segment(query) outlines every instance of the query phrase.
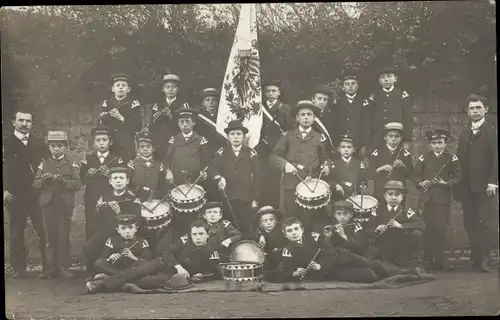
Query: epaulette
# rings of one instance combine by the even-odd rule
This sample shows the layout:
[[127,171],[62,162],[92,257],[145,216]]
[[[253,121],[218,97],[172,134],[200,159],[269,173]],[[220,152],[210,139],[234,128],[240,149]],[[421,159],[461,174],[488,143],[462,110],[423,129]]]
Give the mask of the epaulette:
[[424,155],[422,154],[418,159],[418,160],[423,162],[424,160]]
[[163,162],[160,162],[160,171],[164,171],[164,169]]
[[374,94],[371,94],[368,99],[373,100],[374,100]]
[[282,252],[282,256],[285,257],[292,257],[292,256],[288,249],[286,248],[284,248]]
[[203,136],[201,136],[201,138],[200,145],[207,144],[208,143],[207,139]]
[[127,194],[131,196],[136,197],[136,196],[131,190],[127,190]]
[[211,260],[218,260],[220,259],[217,249],[216,252],[215,250],[209,258]]
[[333,104],[336,104],[337,103],[337,99],[334,99],[333,102]]
[[377,216],[377,213],[375,208],[373,211],[372,209],[371,216]]
[[223,152],[224,148],[222,147],[216,152],[220,155],[223,155]]
[[250,149],[250,156],[251,158],[257,156],[258,154],[254,149]]
[[38,167],[38,169],[43,170],[43,160]]
[[378,151],[376,148],[372,153],[373,156],[378,156]]
[[107,107],[107,100],[104,100],[102,104],[102,107]]
[[142,242],[142,248],[146,248],[149,247],[149,244],[145,238]]
[[356,223],[354,227],[354,231],[355,233],[361,230],[363,230],[363,227],[358,223]]
[[415,213],[416,212],[412,209],[410,207],[407,211],[407,218],[411,218]]
[[402,94],[402,98],[410,97],[409,96],[409,94],[405,91],[403,90]]
[[118,158],[118,163],[123,163],[123,161],[121,157]]
[[406,149],[404,149],[404,156],[410,156],[410,152]]
[[79,165],[74,161],[73,160],[72,167],[79,168]]
[[366,98],[363,102],[362,106],[364,107],[368,105],[369,105],[369,103],[367,99]]
[[360,169],[365,169],[366,168],[363,161],[360,161]]
[[140,104],[138,100],[134,100],[131,105],[131,108],[136,108],[134,107],[140,106]]
[[168,142],[169,144],[173,144],[175,140],[174,136],[172,136]]
[[331,167],[331,168],[335,168],[335,165],[333,161]]
[[287,134],[287,132],[285,131],[281,133],[283,134],[281,135],[286,136]]
[[454,154],[452,154],[452,162],[458,161],[459,160],[457,156]]
[[134,169],[134,161],[132,160],[130,160],[127,165],[129,168]]
[[87,164],[87,157],[85,156],[82,161],[82,164]]
[[325,142],[327,140],[324,134],[321,134],[320,142]]
[[141,204],[140,199],[138,198],[134,198],[136,199],[132,202],[136,203]]
[[223,220],[223,224],[224,228],[228,227],[231,222],[227,220]]
[[158,105],[156,102],[152,109],[154,111],[158,111]]
[[311,234],[314,240],[317,242],[319,238],[319,233],[313,232],[311,232]]
[[188,240],[188,235],[187,234],[185,235],[180,238],[183,244],[185,244]]
[[110,248],[114,248],[113,244],[110,237],[109,239],[108,237],[108,239],[105,244],[106,246]]

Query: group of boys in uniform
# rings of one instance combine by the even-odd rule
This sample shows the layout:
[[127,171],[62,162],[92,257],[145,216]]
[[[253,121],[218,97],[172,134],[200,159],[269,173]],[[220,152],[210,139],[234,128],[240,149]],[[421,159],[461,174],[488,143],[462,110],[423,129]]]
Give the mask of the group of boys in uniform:
[[[33,186],[42,189],[40,200],[46,232],[48,264],[41,277],[73,276],[67,267],[69,254],[69,221],[74,191],[85,185],[86,244],[84,249],[89,276],[85,284],[89,292],[123,290],[135,286],[142,288],[185,288],[193,283],[220,278],[222,263],[226,262],[235,244],[242,239],[254,240],[266,253],[265,278],[269,281],[300,281],[306,279],[334,279],[344,281],[371,282],[396,274],[419,274],[423,272],[424,258],[429,268],[444,270],[451,269],[444,256],[446,229],[450,211],[451,187],[462,180],[461,160],[446,150],[449,133],[440,129],[428,132],[429,150],[418,158],[414,167],[408,145],[412,135],[412,108],[408,93],[395,86],[397,77],[391,68],[379,72],[380,91],[365,99],[359,98],[356,74],[343,74],[343,94],[329,104],[329,90],[325,87],[316,88],[310,100],[302,100],[293,108],[280,101],[280,86],[275,81],[264,86],[264,119],[261,142],[254,150],[244,145],[247,130],[238,119],[230,122],[225,130],[226,137],[221,137],[210,123],[216,120],[217,89],[207,88],[202,93],[202,105],[194,110],[179,100],[180,78],[172,73],[164,77],[165,100],[143,107],[137,100],[129,99],[130,81],[126,75],[112,76],[113,97],[102,102],[97,125],[92,131],[93,151],[77,166],[66,154],[67,134],[60,131],[49,131],[48,140],[51,155],[38,166]],[[204,187],[208,200],[200,211],[190,215],[174,212],[172,221],[159,229],[149,228],[141,216],[144,202],[154,199],[164,202],[173,188],[194,182]],[[324,210],[306,210],[296,204],[296,187],[305,180],[319,176],[330,184],[333,204]],[[364,191],[367,179],[374,179],[374,194],[379,203],[366,221],[357,219],[354,203],[349,198]],[[488,270],[483,262],[485,242],[477,233],[484,224],[482,219],[469,232],[476,257],[475,264],[482,272]],[[414,183],[422,191],[420,211],[406,207],[407,181]],[[488,184],[496,186],[496,180]]]

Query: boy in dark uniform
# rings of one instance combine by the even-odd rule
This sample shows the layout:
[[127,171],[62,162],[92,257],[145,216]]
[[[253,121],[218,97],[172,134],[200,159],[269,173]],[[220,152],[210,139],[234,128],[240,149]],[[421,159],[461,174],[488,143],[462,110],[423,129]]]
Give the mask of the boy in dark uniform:
[[353,156],[356,150],[354,137],[346,135],[342,135],[339,142],[338,151],[340,155],[339,159],[333,160],[331,178],[333,182],[332,185],[337,194],[334,194],[334,198],[347,198],[359,193],[360,183],[364,182],[365,174],[365,167],[363,162]]
[[52,157],[43,160],[38,167],[35,179],[33,183],[34,188],[41,189],[39,203],[42,209],[42,215],[46,239],[47,270],[43,270],[41,278],[52,278],[61,275],[67,278],[73,278],[73,273],[69,271],[70,247],[70,239],[71,219],[74,207],[74,194],[81,186],[78,175],[78,166],[69,156],[66,151],[68,139],[65,131],[49,131],[47,140]]
[[242,239],[242,233],[236,228],[233,225],[230,221],[222,219],[223,216],[222,211],[222,204],[218,202],[207,202],[203,207],[201,211],[202,213],[202,218],[208,225],[208,231],[209,241],[214,243],[216,247],[222,250],[223,254],[228,254],[230,246],[235,244]]
[[457,154],[462,172],[461,179],[454,187],[453,197],[462,204],[464,224],[465,229],[468,235],[471,252],[472,267],[481,272],[490,272],[486,262],[490,246],[489,234],[493,224],[491,220],[498,212],[498,132],[496,127],[484,118],[489,110],[485,98],[475,94],[470,94],[466,100],[466,111],[471,122],[469,126],[461,132],[458,144]]
[[199,111],[199,115],[203,115],[211,121],[216,122],[217,118],[217,111],[219,100],[220,95],[217,89],[213,88],[206,88],[202,91],[201,96],[202,98],[200,110]]
[[125,159],[133,159],[135,155],[135,149],[134,138],[135,134],[141,130],[142,124],[142,117],[141,106],[138,100],[131,99],[128,95],[131,92],[130,79],[126,74],[115,74],[111,78],[113,96],[109,99],[103,101],[99,114],[98,120],[100,124],[107,127],[110,133],[113,138],[114,144],[112,149],[118,154]]
[[311,100],[320,110],[316,119],[313,125],[313,129],[318,132],[325,134],[329,142],[332,141],[329,145],[331,149],[332,154],[336,151],[332,148],[334,148],[334,144],[333,140],[330,140],[334,131],[335,126],[334,119],[334,115],[330,106],[329,103],[331,93],[329,87],[323,85],[316,87],[313,91]]
[[[165,99],[157,102],[148,110],[145,122],[149,125],[150,130],[158,140],[160,142],[169,141],[172,136],[179,132],[179,130],[175,123],[175,119],[173,117],[175,111],[187,105],[179,100],[178,94],[180,90],[180,77],[174,74],[168,74],[163,77],[163,82],[162,91],[165,95]],[[156,159],[163,159],[167,150],[163,143],[159,143],[155,155]]]
[[340,281],[368,283],[377,281],[388,276],[387,272],[383,267],[381,263],[377,261],[371,261],[361,256],[355,254],[344,248],[334,247],[326,240],[324,235],[320,235],[316,233],[305,233],[301,222],[297,219],[292,217],[285,220],[283,227],[283,232],[287,239],[287,241],[282,253],[283,260],[280,264],[279,268],[281,272],[281,281],[324,280],[330,279]]
[[402,135],[404,135],[403,126],[399,123],[387,123],[384,128],[384,137],[386,144],[379,148],[374,150],[370,157],[369,176],[374,177],[374,195],[379,201],[383,201],[384,187],[385,183],[389,180],[403,181],[406,186],[406,180],[412,180],[414,175],[413,165],[410,153],[402,143]]
[[85,243],[84,251],[87,261],[88,273],[93,274],[93,263],[100,257],[104,245],[107,239],[116,233],[116,215],[123,213],[135,214],[138,220],[140,218],[141,208],[141,204],[139,200],[127,187],[130,182],[128,167],[112,167],[109,171],[109,183],[112,187],[112,190],[105,193],[98,199],[96,206],[97,210],[96,223],[97,229],[90,239]]
[[425,223],[414,210],[405,208],[403,200],[407,192],[403,182],[390,180],[385,185],[384,200],[378,208],[372,214],[366,225],[367,235],[372,241],[375,250],[373,256],[380,259],[394,264],[398,266],[404,266],[419,267],[422,263],[422,259],[423,233],[425,229]]
[[[351,136],[356,142],[358,146],[359,156],[364,159],[367,147],[370,143],[370,129],[371,121],[369,109],[369,103],[368,99],[364,99],[358,94],[359,86],[356,74],[352,71],[345,71],[342,76],[343,82],[342,89],[344,93],[334,100],[332,106],[332,110],[334,115],[333,124],[335,130],[333,133],[335,138],[345,134]],[[334,141],[336,146],[340,141]]]
[[207,139],[194,131],[196,111],[190,108],[180,108],[173,113],[181,132],[170,138],[168,142],[168,150],[163,162],[166,168],[166,174],[167,180],[172,181],[177,185],[184,184],[189,181],[194,182],[201,173],[201,181],[205,181],[207,177],[206,171],[202,172],[210,157]]
[[426,133],[429,143],[429,151],[419,157],[415,166],[415,175],[418,186],[422,191],[420,202],[423,209],[423,217],[426,225],[425,236],[425,257],[431,269],[446,270],[450,270],[454,268],[448,264],[444,257],[444,253],[446,244],[446,231],[450,215],[451,193],[451,186],[459,181],[461,174],[460,164],[457,157],[446,150],[449,133],[445,130],[437,129]]
[[[318,176],[320,172],[326,177],[329,173],[329,169],[331,165],[330,155],[328,149],[327,139],[324,135],[312,130],[312,125],[316,116],[319,112],[318,108],[310,101],[299,101],[293,113],[299,123],[299,127],[294,130],[286,132],[279,140],[270,156],[270,163],[282,172],[281,187],[283,194],[283,202],[286,216],[301,216],[302,221],[305,225],[308,231],[311,226],[310,212],[300,212],[295,202],[295,191],[298,184],[307,177],[314,177]],[[272,194],[277,194],[275,189]]]
[[96,204],[100,196],[112,190],[109,180],[109,166],[115,166],[123,163],[122,158],[110,150],[110,146],[114,143],[107,128],[99,126],[92,129],[92,134],[95,151],[88,155],[86,155],[81,164],[79,173],[81,182],[85,187],[84,201],[86,222],[85,225],[86,237],[87,241],[93,234],[98,225],[94,221],[96,215]]
[[398,79],[395,68],[385,68],[378,71],[378,81],[381,87],[379,91],[376,92],[369,97],[369,109],[370,111],[368,115],[371,120],[371,145],[372,149],[379,148],[383,143],[383,129],[386,124],[390,122],[397,122],[402,124],[405,129],[403,140],[405,149],[409,149],[410,143],[412,141],[413,127],[413,104],[407,91],[401,89],[395,86]]
[[128,166],[132,171],[130,188],[135,195],[137,195],[142,202],[148,201],[150,199],[161,199],[167,194],[167,186],[165,176],[165,171],[162,162],[154,159],[153,154],[155,150],[153,143],[153,135],[148,132],[141,132],[136,136],[138,154],[135,160],[130,160]]
[[217,183],[219,188],[230,203],[230,205],[237,220],[232,222],[238,225],[241,231],[247,235],[251,232],[252,215],[251,211],[257,208],[260,195],[261,181],[260,161],[256,151],[242,144],[248,131],[239,120],[235,120],[230,122],[224,130],[228,137],[230,144],[218,150],[214,156],[214,160],[209,169],[210,175]]
[[274,148],[282,133],[296,128],[296,121],[292,114],[292,109],[289,105],[284,103],[279,99],[281,94],[280,85],[277,81],[271,81],[264,86],[264,101],[262,109],[264,113],[263,118],[263,123],[261,133],[261,140],[256,149],[262,160],[262,189],[260,201],[261,205],[270,205],[278,209],[280,202],[280,195],[276,191],[280,188],[281,171],[269,164],[268,160],[270,154]]
[[271,206],[264,206],[257,212],[256,217],[258,227],[255,232],[254,239],[258,244],[259,247],[263,249],[266,255],[264,266],[264,271],[273,271],[278,267],[281,261],[282,250],[285,247],[286,239],[282,231],[281,225],[283,217],[282,213]]

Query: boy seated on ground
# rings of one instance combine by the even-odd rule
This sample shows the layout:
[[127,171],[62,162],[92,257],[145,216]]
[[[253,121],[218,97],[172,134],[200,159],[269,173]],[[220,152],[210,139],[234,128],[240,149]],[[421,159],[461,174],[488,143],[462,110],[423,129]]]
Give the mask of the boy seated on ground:
[[258,246],[263,249],[266,256],[264,264],[264,271],[273,270],[277,268],[282,259],[282,251],[285,246],[286,239],[281,229],[281,225],[283,217],[282,213],[271,206],[264,206],[256,213],[256,217],[259,226],[256,231],[253,239],[258,242]]
[[197,283],[221,278],[221,272],[220,263],[225,262],[225,258],[219,254],[216,244],[209,241],[209,234],[210,226],[204,220],[196,220],[190,224],[190,234],[182,237],[163,252],[162,257],[166,265],[165,268],[165,273],[174,275],[178,274],[183,276],[188,281]]
[[415,211],[410,208],[406,209],[403,201],[407,190],[402,181],[389,181],[385,184],[384,201],[374,212],[366,226],[368,237],[372,240],[373,257],[392,263],[398,266],[411,267],[422,267],[423,254],[422,250],[423,244],[423,232],[425,228],[424,222]]
[[112,275],[118,272],[129,268],[135,265],[151,260],[153,256],[152,251],[147,241],[140,237],[136,236],[138,229],[136,216],[128,214],[121,214],[116,217],[117,223],[117,229],[118,234],[112,237],[107,240],[102,253],[101,258],[97,259],[94,265],[94,270],[99,273],[93,279],[103,278],[102,274],[107,275]]
[[221,250],[223,254],[228,255],[230,246],[235,244],[242,239],[242,233],[232,225],[230,221],[222,219],[222,204],[214,201],[215,202],[207,202],[202,209],[202,219],[208,224],[208,241]]

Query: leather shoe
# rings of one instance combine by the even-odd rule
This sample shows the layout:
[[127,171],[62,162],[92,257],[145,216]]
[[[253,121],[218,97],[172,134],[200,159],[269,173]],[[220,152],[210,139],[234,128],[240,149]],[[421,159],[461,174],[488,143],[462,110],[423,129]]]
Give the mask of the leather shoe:
[[103,283],[102,280],[97,280],[95,281],[88,281],[85,283],[88,293],[95,293],[99,291],[103,287]]

